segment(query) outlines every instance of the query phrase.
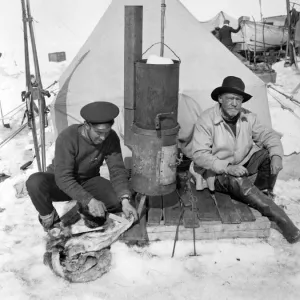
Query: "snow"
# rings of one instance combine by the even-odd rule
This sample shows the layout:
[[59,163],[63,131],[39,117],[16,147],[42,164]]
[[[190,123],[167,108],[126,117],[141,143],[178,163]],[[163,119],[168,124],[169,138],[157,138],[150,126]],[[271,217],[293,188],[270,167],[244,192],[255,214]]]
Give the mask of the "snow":
[[[37,213],[28,196],[20,198],[16,196],[14,185],[25,181],[30,174],[37,171],[36,160],[28,171],[21,171],[20,166],[32,158],[34,151],[31,133],[27,128],[0,149],[0,172],[12,176],[0,184],[0,299],[10,300],[57,299],[80,299],[84,300],[101,299],[223,299],[282,299],[291,300],[300,299],[300,267],[299,263],[300,245],[289,245],[280,234],[272,228],[269,239],[234,239],[210,241],[198,241],[196,245],[198,257],[191,256],[193,249],[192,241],[179,241],[176,248],[175,257],[171,258],[173,241],[154,242],[146,248],[128,247],[119,241],[112,245],[113,261],[110,272],[94,282],[83,284],[71,284],[54,275],[50,269],[43,264],[43,256],[45,248],[45,234],[37,219]],[[300,107],[269,87],[269,104],[274,129],[282,134],[282,139],[285,155],[300,152]],[[4,114],[21,104],[20,93],[25,87],[24,68],[15,50],[7,49],[0,59],[0,97]],[[296,225],[300,227],[300,181],[296,177],[287,181],[278,180],[275,189],[277,203],[283,206]],[[273,66],[277,73],[277,83],[272,86],[300,101],[300,93],[295,90],[300,82],[299,72],[293,67],[284,68],[282,61]],[[44,88],[57,80],[69,62],[50,63],[43,58],[40,65]],[[9,120],[12,129],[4,128],[0,123],[0,142],[20,127],[24,109]],[[47,149],[47,164],[53,159],[54,149],[51,122],[46,132]],[[57,211],[63,210],[63,203],[56,203]],[[283,110],[278,101],[294,111]],[[52,91],[58,90],[56,85]],[[300,168],[296,165],[291,167]]]
[[[112,245],[113,262],[110,272],[96,281],[85,284],[70,284],[55,276],[49,268],[43,265],[42,259],[45,245],[45,234],[38,222],[35,210],[28,197],[17,199],[13,186],[23,175],[19,175],[2,183],[0,187],[1,203],[1,207],[6,209],[1,213],[0,224],[0,293],[1,299],[137,299],[144,297],[148,299],[246,299],[299,299],[300,293],[299,281],[300,277],[299,268],[299,259],[300,249],[299,245],[290,245],[285,242],[280,234],[273,229],[269,240],[247,239],[196,242],[197,257],[190,256],[193,248],[192,241],[178,242],[174,258],[171,258],[173,241],[154,242],[148,247],[142,249],[134,247],[128,248],[125,244],[118,242]],[[298,226],[300,225],[299,202],[299,195],[300,183],[297,179],[289,182],[279,181],[275,189],[281,204],[286,206],[289,213]]]
[[[284,61],[280,61],[273,66],[273,68],[277,73],[277,77],[276,84],[270,85],[279,91],[284,93],[289,96],[293,96],[293,98],[299,102],[298,105],[276,91],[268,87],[268,96],[273,129],[283,134],[282,141],[284,148],[284,154],[289,155],[293,153],[299,153],[300,151],[300,92],[292,94],[295,89],[300,83],[300,72],[293,67],[284,67]],[[282,105],[290,109],[291,110],[282,109]]]

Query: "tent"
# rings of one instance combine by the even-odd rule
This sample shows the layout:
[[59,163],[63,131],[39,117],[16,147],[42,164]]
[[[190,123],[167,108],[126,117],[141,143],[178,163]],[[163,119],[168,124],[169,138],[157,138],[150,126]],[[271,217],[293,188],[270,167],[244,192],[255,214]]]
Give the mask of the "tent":
[[[60,90],[52,105],[52,116],[56,136],[65,128],[72,124],[82,122],[80,115],[80,109],[87,103],[100,100],[113,102],[120,107],[121,113],[114,126],[118,134],[122,139],[124,130],[123,112],[124,78],[124,5],[143,5],[143,47],[144,51],[155,43],[160,41],[161,0],[113,0],[111,4],[87,40],[59,80]],[[266,85],[253,73],[239,61],[236,57],[199,23],[197,19],[177,0],[166,1],[166,16],[165,43],[181,58],[180,75],[180,81],[179,110],[178,121],[181,127],[178,137],[185,142],[191,135],[195,121],[201,112],[215,104],[210,95],[213,89],[221,85],[224,77],[231,75],[241,77],[246,85],[246,91],[254,96],[245,106],[257,114],[265,125],[271,126],[271,121],[267,96]],[[146,58],[150,54],[159,55],[160,46],[158,45],[151,48],[142,58]],[[166,48],[165,53],[166,57],[176,58],[172,52]],[[130,151],[123,145],[123,151]]]
[[[238,20],[230,16],[224,12],[222,11],[220,11],[216,16],[211,19],[207,21],[200,21],[201,25],[210,32],[214,30],[216,26],[221,28],[223,26],[224,20],[229,20],[230,22],[230,26],[234,28],[235,30],[238,26]],[[232,33],[232,39],[234,43],[243,43],[244,41],[241,30],[240,32],[236,33]]]

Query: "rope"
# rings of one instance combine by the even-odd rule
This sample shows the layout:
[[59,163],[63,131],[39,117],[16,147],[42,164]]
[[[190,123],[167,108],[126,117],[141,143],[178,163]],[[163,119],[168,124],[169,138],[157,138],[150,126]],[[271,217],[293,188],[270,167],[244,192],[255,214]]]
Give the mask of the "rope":
[[286,94],[276,89],[272,86],[271,85],[267,85],[267,87],[272,89],[274,90],[285,97],[290,100],[297,105],[300,106],[300,102],[293,98],[293,96],[289,96]]
[[24,129],[25,129],[27,125],[26,123],[23,125],[13,133],[5,139],[0,143],[0,148],[1,148],[11,140]]
[[[18,111],[14,114],[12,115],[14,115],[18,112],[23,108],[25,107],[25,105],[23,102],[22,104],[18,106],[6,114],[2,116],[4,117],[0,119],[0,120],[4,119],[3,120],[8,118],[7,116],[13,112],[13,111],[17,110]],[[10,116],[9,120],[11,118]]]
[[23,109],[26,107],[24,106],[20,108],[16,111],[16,112],[11,115],[12,116],[7,117],[7,115],[3,116],[3,118],[0,118],[0,120],[10,120]]
[[298,119],[300,120],[300,117],[296,114],[292,108],[288,107],[281,102],[281,100],[280,100],[273,94],[269,91],[267,92],[280,104],[282,109],[284,110],[288,110],[291,113]]

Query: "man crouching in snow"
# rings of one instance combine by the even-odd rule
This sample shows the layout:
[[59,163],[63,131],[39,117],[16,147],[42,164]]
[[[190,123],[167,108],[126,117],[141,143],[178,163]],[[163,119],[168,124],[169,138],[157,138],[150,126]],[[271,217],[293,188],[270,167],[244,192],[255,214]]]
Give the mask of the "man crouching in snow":
[[257,210],[271,221],[275,222],[288,242],[293,243],[300,241],[300,232],[283,210],[275,204],[269,194],[264,194],[262,190],[272,192],[278,174],[282,167],[283,148],[279,136],[272,129],[268,129],[259,122],[256,115],[241,107],[243,102],[248,101],[252,96],[244,92],[245,86],[241,79],[233,76],[228,76],[223,81],[222,86],[215,89],[211,94],[212,100],[219,102],[213,107],[203,112],[196,123],[192,141],[193,164],[191,164],[191,173],[195,175],[197,183],[197,189],[203,189],[207,187],[211,190],[229,194],[233,198],[250,206]]
[[[129,187],[128,174],[124,166],[119,138],[115,131],[111,128],[115,119],[119,113],[118,107],[111,103],[107,102],[93,102],[83,107],[80,112],[81,116],[85,121],[83,125],[81,124],[72,125],[61,132],[56,141],[55,150],[55,155],[53,163],[48,172],[39,172],[31,175],[26,182],[28,193],[35,207],[39,214],[39,220],[46,231],[52,229],[56,223],[60,222],[59,217],[52,203],[54,201],[67,201],[73,199],[78,201],[80,207],[94,217],[104,217],[106,211],[111,212],[123,211],[127,217],[131,214],[137,219],[137,213],[134,207],[130,205],[131,193]],[[105,158],[110,174],[110,181],[100,176],[99,170]]]

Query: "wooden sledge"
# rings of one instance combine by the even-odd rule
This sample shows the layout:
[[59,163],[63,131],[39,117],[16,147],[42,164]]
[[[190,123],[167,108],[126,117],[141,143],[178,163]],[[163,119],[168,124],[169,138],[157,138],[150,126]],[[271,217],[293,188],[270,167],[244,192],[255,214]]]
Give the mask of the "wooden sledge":
[[149,207],[147,225],[147,232],[150,241],[167,240],[174,240],[176,229],[178,223],[181,210],[179,204],[179,194],[185,206],[187,204],[179,230],[178,240],[193,240],[193,232],[192,228],[195,226],[196,240],[224,239],[229,238],[267,238],[270,234],[270,221],[255,210],[242,203],[233,200],[230,196],[220,193],[215,192],[215,200],[208,190],[196,191],[195,186],[191,184],[192,191],[197,200],[197,216],[195,225],[189,199],[189,195],[185,192],[175,192],[163,197],[149,197]]

